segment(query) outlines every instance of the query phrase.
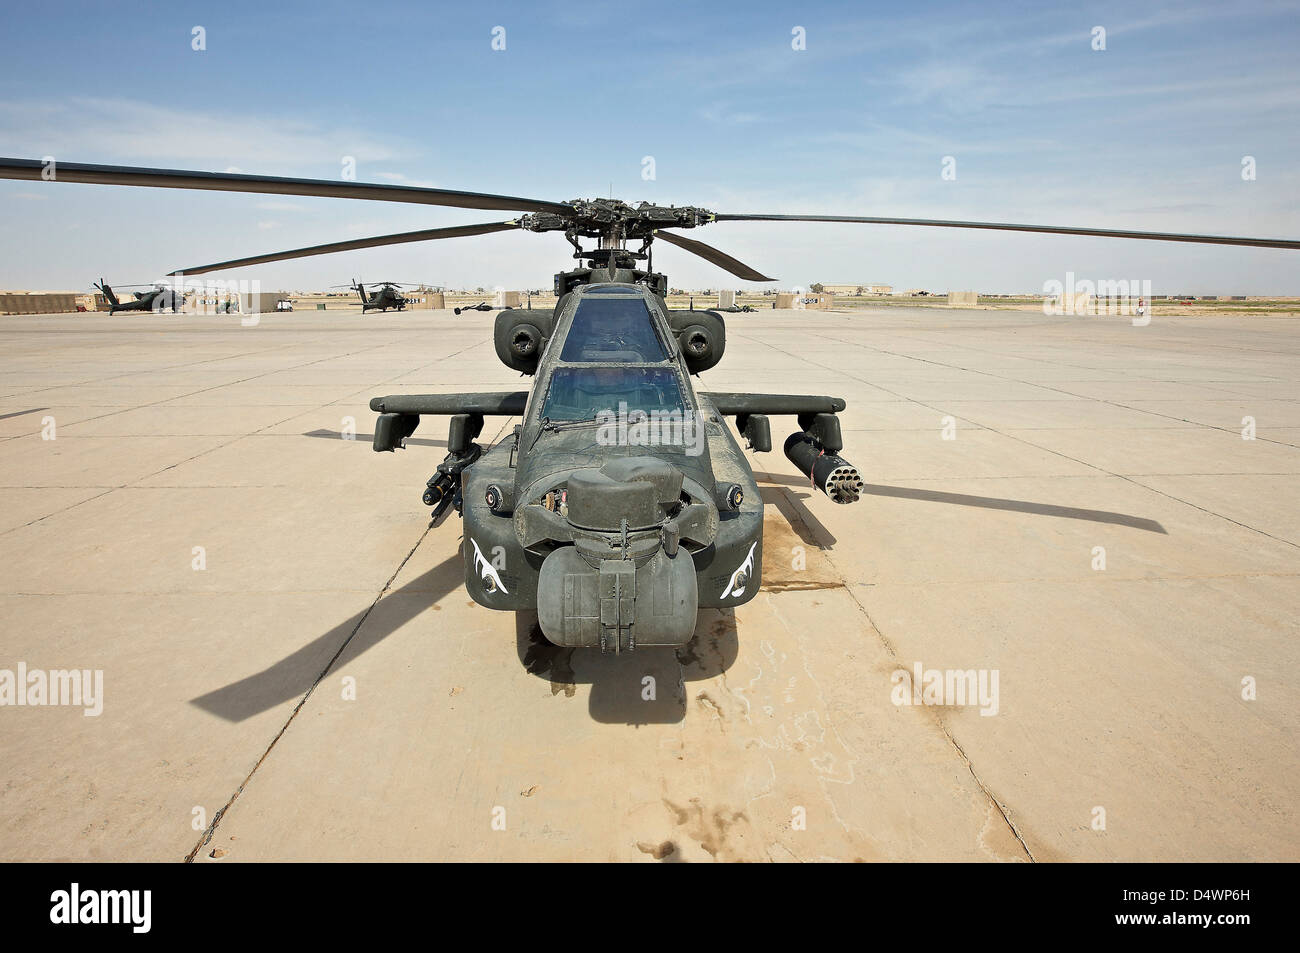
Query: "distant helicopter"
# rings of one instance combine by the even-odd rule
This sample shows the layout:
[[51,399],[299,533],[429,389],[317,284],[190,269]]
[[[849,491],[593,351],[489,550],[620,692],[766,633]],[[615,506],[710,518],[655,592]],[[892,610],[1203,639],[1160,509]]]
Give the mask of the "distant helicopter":
[[155,283],[151,285],[138,285],[118,286],[128,288],[149,287],[153,289],[146,292],[134,292],[134,299],[124,303],[119,300],[112,287],[102,278],[99,283],[92,283],[92,287],[99,289],[110,303],[110,316],[120,311],[149,311],[160,313],[169,308],[174,313],[178,312],[184,300],[184,293],[176,291],[162,283]]
[[[472,310],[482,312],[489,312],[495,310],[505,311],[514,309],[514,305],[500,305],[490,304],[485,301],[472,305],[468,305],[457,307],[453,309],[454,314],[459,315],[464,312]],[[526,310],[532,310],[532,302],[533,290],[525,292],[527,299]],[[537,294],[541,294],[540,289]]]
[[481,302],[477,304],[453,308],[454,314],[459,315],[464,312],[472,310],[482,312],[489,312],[495,310],[512,310],[512,306],[507,305],[503,306],[492,305],[486,302]]
[[401,283],[389,281],[374,283],[379,285],[373,292],[367,293],[364,285],[358,280],[354,279],[352,284],[333,287],[349,287],[358,292],[363,306],[362,314],[373,309],[385,312],[391,308],[402,312],[410,300],[403,296],[398,289],[403,285],[407,286],[418,287],[415,283]]

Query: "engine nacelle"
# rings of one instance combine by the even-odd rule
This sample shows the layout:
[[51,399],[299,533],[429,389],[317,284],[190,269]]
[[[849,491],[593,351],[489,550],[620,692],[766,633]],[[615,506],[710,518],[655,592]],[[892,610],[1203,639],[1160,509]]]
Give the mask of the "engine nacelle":
[[669,326],[676,336],[690,373],[697,374],[714,367],[721,359],[725,350],[725,323],[721,315],[712,311],[673,311],[669,313]]
[[512,309],[499,312],[495,317],[494,344],[498,357],[507,367],[530,375],[535,373],[540,355],[553,329],[553,315],[550,311],[535,309]]

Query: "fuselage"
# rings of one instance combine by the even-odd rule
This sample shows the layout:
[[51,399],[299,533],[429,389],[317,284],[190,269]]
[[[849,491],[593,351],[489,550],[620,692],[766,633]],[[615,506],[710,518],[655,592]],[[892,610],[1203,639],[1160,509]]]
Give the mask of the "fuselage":
[[[535,382],[516,433],[491,448],[463,474],[466,584],[471,597],[484,606],[501,609],[538,609],[546,636],[559,644],[607,644],[610,640],[681,645],[694,634],[695,606],[735,606],[754,598],[761,566],[762,503],[748,463],[730,431],[707,398],[696,393],[662,299],[638,285],[610,283],[580,287],[560,307],[539,360]],[[633,619],[622,626],[592,623],[580,589],[589,584],[593,592],[630,570],[626,584],[646,597],[638,611],[636,595],[625,607]],[[690,612],[656,614],[654,589],[693,589]],[[513,505],[490,504],[507,494]],[[604,641],[587,642],[594,632]]]

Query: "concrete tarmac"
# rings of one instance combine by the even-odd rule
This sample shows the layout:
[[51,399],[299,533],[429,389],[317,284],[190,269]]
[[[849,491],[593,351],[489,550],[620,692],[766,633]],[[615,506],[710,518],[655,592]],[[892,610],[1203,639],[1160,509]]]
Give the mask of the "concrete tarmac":
[[[839,507],[808,486],[779,451],[793,420],[773,419],[774,453],[752,456],[767,504],[763,592],[733,614],[706,610],[688,647],[613,657],[549,646],[529,618],[476,607],[463,590],[458,518],[431,529],[419,493],[444,453],[445,422],[427,418],[403,453],[372,453],[372,395],[526,388],[493,354],[490,314],[279,314],[246,327],[235,317],[84,315],[0,318],[0,672],[102,671],[102,696],[89,704],[0,706],[0,858],[226,862],[265,860],[1299,860],[1300,326],[1293,319],[1156,317],[1143,328],[1125,319],[889,307],[842,312],[765,312],[728,316],[728,352],[703,389],[842,395],[845,455],[868,479],[862,501]],[[969,673],[984,695],[925,690],[934,674]],[[514,421],[489,418],[487,435],[508,433]]]

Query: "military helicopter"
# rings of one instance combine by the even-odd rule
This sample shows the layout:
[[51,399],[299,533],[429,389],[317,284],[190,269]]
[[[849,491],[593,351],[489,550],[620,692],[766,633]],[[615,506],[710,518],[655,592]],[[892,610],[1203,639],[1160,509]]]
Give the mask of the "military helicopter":
[[373,309],[385,312],[391,308],[402,312],[410,300],[403,296],[398,289],[402,284],[415,286],[411,283],[400,283],[388,281],[371,284],[379,284],[370,294],[359,280],[355,279],[348,285],[339,285],[331,287],[349,287],[358,292],[363,306],[362,314]]
[[[775,280],[710,245],[671,231],[730,221],[828,222],[974,229],[1296,249],[1300,241],[1059,226],[863,216],[722,213],[691,206],[633,205],[611,198],[558,202],[474,192],[325,180],[60,163],[52,181],[366,199],[525,213],[514,219],[350,240],[182,269],[175,276],[362,248],[510,231],[563,232],[578,264],[553,276],[557,302],[553,310],[515,309],[498,313],[493,334],[497,356],[508,367],[535,378],[528,391],[377,396],[369,404],[377,414],[373,450],[402,449],[424,415],[449,417],[447,452],[421,495],[438,525],[454,507],[465,522],[462,549],[467,591],[477,603],[499,610],[536,611],[544,635],[553,643],[618,653],[649,645],[682,645],[693,637],[699,607],[737,607],[755,598],[762,579],[762,500],[739,437],[755,452],[771,451],[771,416],[793,417],[798,424],[782,444],[786,457],[814,486],[838,504],[854,503],[864,487],[860,471],[840,456],[842,397],[696,391],[691,380],[718,364],[725,351],[725,322],[717,311],[672,311],[666,306],[667,277],[652,268],[651,243],[660,238],[747,281]],[[0,179],[49,180],[40,160],[0,158]],[[510,436],[485,448],[477,442],[488,416],[520,417]]]
[[513,310],[513,307],[508,305],[498,307],[485,302],[480,302],[474,305],[467,305],[453,308],[454,314],[459,315],[465,312],[471,311],[482,312],[490,312],[494,310]]
[[130,288],[149,287],[153,290],[145,292],[134,292],[134,299],[124,303],[119,300],[113,288],[102,278],[99,283],[91,284],[103,294],[110,304],[110,316],[120,311],[148,311],[159,313],[169,308],[174,313],[178,312],[184,300],[184,294],[176,291],[161,282],[150,285],[136,285],[118,286]]

